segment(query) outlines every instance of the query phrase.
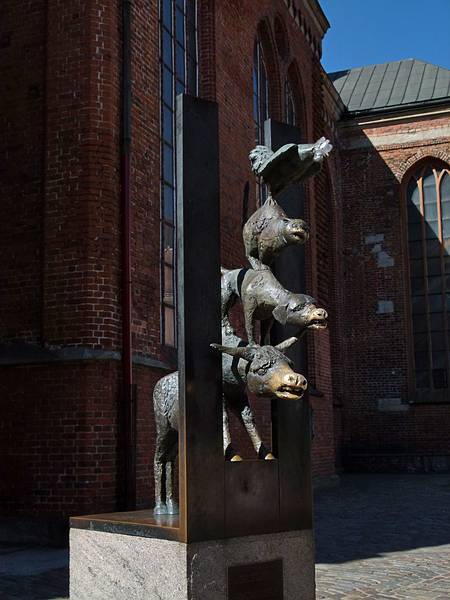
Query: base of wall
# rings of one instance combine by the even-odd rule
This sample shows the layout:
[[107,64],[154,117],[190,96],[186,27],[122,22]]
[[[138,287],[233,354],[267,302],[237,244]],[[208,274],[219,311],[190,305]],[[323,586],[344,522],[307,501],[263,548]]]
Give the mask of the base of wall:
[[103,600],[110,597],[119,600],[232,600],[239,598],[258,600],[270,597],[276,600],[315,600],[314,547],[312,530],[308,530],[234,538],[230,539],[186,544],[176,541],[72,528],[70,534],[70,600]]
[[54,517],[50,519],[36,518],[4,517],[0,517],[0,542],[4,543],[19,544],[26,544],[61,547],[67,547],[69,542],[69,519]]
[[359,472],[365,473],[369,472],[378,473],[450,473],[450,455],[426,455],[402,453],[394,454],[389,454],[349,453],[344,460],[344,471],[356,473]]

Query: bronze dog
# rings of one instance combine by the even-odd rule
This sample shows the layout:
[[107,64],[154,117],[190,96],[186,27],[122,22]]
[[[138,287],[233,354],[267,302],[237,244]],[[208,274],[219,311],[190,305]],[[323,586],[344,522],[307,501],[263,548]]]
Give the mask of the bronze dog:
[[245,327],[249,344],[256,344],[256,320],[266,321],[267,327],[266,334],[267,336],[274,319],[283,325],[291,324],[299,328],[299,337],[308,329],[326,329],[328,314],[323,308],[317,307],[315,299],[303,294],[297,294],[285,289],[278,281],[270,270],[237,269],[229,271],[222,268],[222,317],[226,316],[238,297],[242,299]]

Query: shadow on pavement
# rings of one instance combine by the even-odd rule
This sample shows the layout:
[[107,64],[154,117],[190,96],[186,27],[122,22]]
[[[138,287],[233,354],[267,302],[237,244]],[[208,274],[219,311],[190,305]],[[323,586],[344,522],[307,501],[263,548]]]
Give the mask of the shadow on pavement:
[[39,547],[0,545],[0,600],[65,600],[69,595],[68,550]]
[[387,475],[369,474],[342,475],[340,487],[316,491],[315,495],[316,563],[339,563],[374,557],[387,553],[450,544],[450,475],[433,474]]

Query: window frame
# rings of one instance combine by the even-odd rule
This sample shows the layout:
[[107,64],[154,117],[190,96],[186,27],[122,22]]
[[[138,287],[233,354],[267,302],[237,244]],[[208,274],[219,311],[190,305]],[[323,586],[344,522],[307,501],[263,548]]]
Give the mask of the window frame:
[[[198,0],[160,0],[158,4],[159,12],[158,18],[159,34],[159,105],[160,123],[159,127],[160,145],[160,262],[159,270],[160,282],[160,345],[172,352],[177,348],[177,297],[176,264],[177,259],[176,244],[176,195],[177,191],[176,170],[176,95],[180,93],[179,87],[183,86],[183,91],[198,96],[199,80],[199,41],[198,37],[199,5]],[[170,228],[173,239],[173,255],[171,265],[165,257],[166,228]],[[167,267],[172,271],[173,302],[167,301],[165,279]],[[166,319],[166,310],[172,311],[173,327],[173,343],[168,343]],[[170,150],[172,167],[171,182],[166,176],[164,165],[165,148]],[[172,190],[172,207],[168,213],[165,208],[165,188]],[[171,141],[167,140],[164,128],[166,112],[171,115],[170,123]],[[180,79],[177,67],[177,59],[181,50],[183,57],[183,66],[184,80]],[[170,31],[164,19],[164,5],[170,5],[171,19]],[[166,61],[164,39],[168,38],[170,45],[170,66]],[[180,41],[177,29],[180,13],[183,17],[182,44]],[[171,106],[164,100],[167,96],[164,84],[170,80],[170,92]],[[169,73],[170,78],[165,79],[165,72]]]
[[[404,175],[401,182],[401,233],[403,252],[404,293],[407,341],[407,376],[408,400],[412,403],[450,403],[450,309],[444,306],[443,316],[446,336],[447,368],[447,388],[432,388],[433,368],[432,363],[429,358],[429,369],[431,380],[431,386],[427,388],[416,388],[415,349],[413,322],[412,289],[410,271],[411,258],[409,244],[408,197],[408,187],[414,177],[419,184],[421,215],[421,241],[423,249],[427,239],[424,234],[426,223],[423,213],[424,198],[423,193],[423,178],[428,168],[439,173],[437,178],[435,174],[436,188],[436,201],[440,239],[440,254],[441,266],[443,253],[441,238],[443,241],[441,210],[441,186],[445,171],[450,178],[450,166],[440,159],[432,157],[426,157],[413,164]],[[426,308],[428,348],[428,354],[432,353],[429,303],[427,286],[425,295]],[[445,272],[441,272],[441,294],[445,295],[443,288],[445,284]],[[424,268],[421,276],[425,281],[428,272]]]
[[[257,35],[254,44],[252,67],[252,110],[253,120],[255,127],[255,144],[264,145],[265,140],[264,123],[269,118],[270,90],[268,77],[267,62],[265,59],[263,45],[259,37]],[[262,73],[261,65],[263,68],[265,78],[264,95],[266,100],[265,105],[265,117],[261,114],[262,100],[262,92],[261,71]],[[257,106],[257,114],[255,114],[255,106]],[[256,72],[256,87],[255,84],[255,70]],[[255,96],[257,101],[255,104]]]
[[[270,89],[268,76],[267,63],[264,54],[263,44],[259,36],[256,36],[254,44],[252,66],[252,115],[254,127],[254,135],[255,145],[265,145],[265,121],[269,118],[270,112]],[[261,181],[261,177],[256,179],[256,201],[258,206],[262,205],[268,197],[268,190],[266,185]],[[263,116],[261,109],[263,105],[262,94],[264,88],[265,112]],[[261,73],[264,73],[265,84],[263,89]],[[257,110],[255,115],[255,106]]]
[[[288,75],[287,74],[284,81],[283,92],[283,114],[284,122],[289,125],[296,127],[298,127],[298,122],[297,107],[296,105],[294,89]],[[290,102],[292,106],[292,111],[293,119],[291,123],[289,119],[288,102]]]

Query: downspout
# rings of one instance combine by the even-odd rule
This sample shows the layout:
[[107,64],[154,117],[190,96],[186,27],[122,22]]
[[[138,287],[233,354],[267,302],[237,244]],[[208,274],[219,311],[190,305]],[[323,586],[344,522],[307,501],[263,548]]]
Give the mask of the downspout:
[[120,157],[121,171],[122,256],[122,372],[123,388],[122,399],[124,426],[124,497],[126,510],[133,510],[136,505],[136,446],[135,425],[136,421],[132,363],[132,348],[131,325],[132,312],[131,277],[131,223],[130,190],[131,120],[132,93],[131,68],[131,16],[132,0],[122,0],[122,29],[123,33],[122,52],[122,83],[121,87],[122,103],[121,136],[121,153]]

